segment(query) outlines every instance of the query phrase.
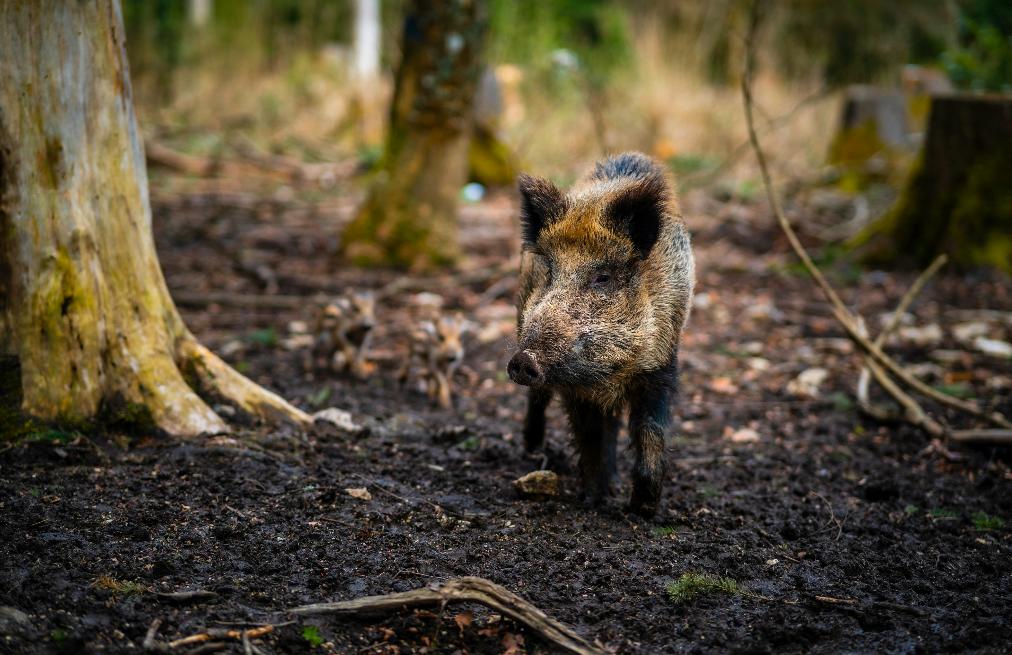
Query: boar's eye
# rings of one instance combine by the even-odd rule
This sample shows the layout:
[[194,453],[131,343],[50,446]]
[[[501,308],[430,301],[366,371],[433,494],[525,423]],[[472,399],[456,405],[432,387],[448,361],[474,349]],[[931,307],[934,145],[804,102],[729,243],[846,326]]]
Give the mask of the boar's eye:
[[593,281],[591,285],[593,287],[602,287],[608,285],[612,280],[612,275],[607,271],[600,271],[594,275]]

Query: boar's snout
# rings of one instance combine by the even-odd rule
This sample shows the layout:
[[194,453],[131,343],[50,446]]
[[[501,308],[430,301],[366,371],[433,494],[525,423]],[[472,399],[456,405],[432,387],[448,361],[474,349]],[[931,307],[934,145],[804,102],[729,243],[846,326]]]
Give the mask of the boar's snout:
[[539,386],[544,383],[544,374],[540,366],[538,365],[536,355],[527,349],[514,355],[511,359],[507,367],[507,373],[513,382],[526,386]]

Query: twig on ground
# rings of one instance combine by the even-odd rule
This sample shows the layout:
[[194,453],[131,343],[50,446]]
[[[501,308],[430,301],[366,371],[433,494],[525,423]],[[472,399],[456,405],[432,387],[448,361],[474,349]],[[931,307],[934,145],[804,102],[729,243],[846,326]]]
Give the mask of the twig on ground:
[[[974,404],[942,393],[921,382],[904,369],[861,333],[857,321],[807,253],[783,212],[774,190],[765,155],[758,141],[754,123],[751,84],[755,66],[755,37],[760,19],[759,0],[754,0],[752,8],[750,23],[745,45],[745,70],[742,79],[742,89],[749,136],[759,164],[765,188],[775,215],[792,248],[830,301],[834,315],[847,334],[864,353],[872,360],[907,386],[939,403],[958,409],[1006,429],[1012,429],[1012,422],[998,412],[987,413]],[[922,421],[922,427],[931,426],[930,422]],[[896,401],[903,403],[906,399],[901,396]]]
[[481,604],[526,626],[557,646],[578,655],[605,655],[603,651],[562,624],[548,617],[545,613],[510,591],[485,579],[474,577],[463,577],[412,591],[356,599],[348,601],[316,604],[292,608],[290,612],[301,615],[334,614],[344,616],[351,616],[379,612],[393,612],[415,607],[439,607],[441,611],[451,602],[471,602]]
[[[945,429],[942,425],[927,416],[919,405],[888,378],[884,371],[866,355],[857,386],[857,397],[859,408],[868,415],[880,421],[895,421],[903,418],[888,409],[872,405],[869,400],[869,385],[872,374],[882,387],[903,406],[907,420],[914,425],[922,427],[933,436],[939,437],[944,435]],[[905,294],[887,324],[876,338],[873,344],[881,348],[889,336],[898,326],[902,316],[927,282],[947,261],[947,256],[942,254],[923,272]],[[863,321],[859,318],[859,328],[862,334],[866,334]]]
[[834,604],[841,604],[856,605],[857,601],[853,600],[841,599],[819,596],[814,596],[814,599],[822,602]]
[[999,444],[1012,445],[1012,430],[992,429],[969,429],[967,430],[954,430],[950,432],[950,438],[955,441],[966,442],[973,442],[978,441],[993,444]]
[[[155,640],[158,630],[162,622],[162,618],[155,618],[152,622],[146,634],[144,641],[142,642],[142,646],[145,651],[153,652],[158,650]],[[158,646],[164,646],[164,644],[158,644]]]
[[838,533],[834,541],[838,541],[842,534],[842,522],[836,518],[831,502],[823,496],[811,490],[809,493],[823,500],[826,504],[830,512],[830,519],[826,524],[834,523],[838,529]]
[[204,590],[195,590],[193,591],[167,593],[163,592],[159,592],[154,595],[160,600],[176,603],[182,603],[198,601],[205,601],[214,600],[219,597],[217,593]]
[[244,652],[245,655],[253,655],[251,645],[249,641],[249,631],[244,629],[241,635],[241,639]]
[[171,648],[177,648],[180,646],[204,642],[216,639],[241,639],[244,633],[251,637],[258,637],[271,632],[274,630],[274,625],[268,625],[251,630],[238,631],[221,629],[208,629],[201,633],[170,642],[168,645]]

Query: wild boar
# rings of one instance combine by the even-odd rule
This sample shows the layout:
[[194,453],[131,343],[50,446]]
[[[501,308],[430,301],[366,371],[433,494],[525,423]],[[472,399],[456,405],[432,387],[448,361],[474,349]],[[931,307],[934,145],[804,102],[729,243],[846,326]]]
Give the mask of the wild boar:
[[617,477],[615,456],[620,413],[628,408],[628,428],[636,459],[632,474],[631,509],[642,514],[654,514],[660,501],[664,474],[664,438],[672,420],[671,404],[677,388],[679,347],[694,287],[694,264],[689,237],[665,170],[657,161],[636,152],[604,159],[565,194],[546,179],[525,174],[519,176],[523,249],[518,284],[518,349],[506,368],[512,381],[531,388],[523,438],[529,451],[542,445],[546,408],[554,394],[560,398],[568,415],[579,460],[579,477],[587,496],[596,501],[610,494]]
[[417,362],[422,368],[421,377],[425,384],[430,400],[437,401],[442,408],[451,408],[451,383],[455,372],[462,362],[464,352],[461,340],[464,328],[464,320],[461,314],[441,317],[438,322],[425,321],[411,333],[408,355],[398,375],[401,385],[406,382],[411,367]]
[[376,324],[375,313],[375,295],[369,291],[358,292],[348,289],[343,297],[338,298],[319,311],[314,332],[314,338],[311,354],[306,360],[306,368],[308,372],[315,368],[330,368],[337,373],[350,369],[360,377],[366,374],[365,356]]

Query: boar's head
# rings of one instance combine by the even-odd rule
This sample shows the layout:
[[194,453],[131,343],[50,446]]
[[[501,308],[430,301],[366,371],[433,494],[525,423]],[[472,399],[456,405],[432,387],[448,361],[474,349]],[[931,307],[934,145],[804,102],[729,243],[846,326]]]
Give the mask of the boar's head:
[[613,177],[596,176],[578,184],[565,195],[548,180],[524,174],[518,179],[522,197],[521,218],[524,258],[519,285],[519,350],[509,363],[507,371],[514,383],[535,387],[561,387],[576,391],[583,389],[598,395],[602,386],[614,386],[640,366],[644,351],[652,347],[655,317],[654,299],[663,283],[652,270],[651,262],[665,257],[663,232],[677,210],[665,177],[654,170],[642,175]]

